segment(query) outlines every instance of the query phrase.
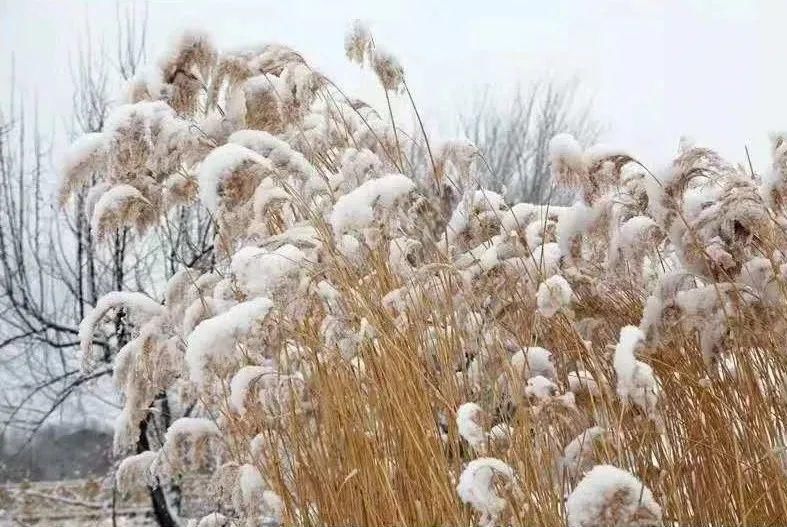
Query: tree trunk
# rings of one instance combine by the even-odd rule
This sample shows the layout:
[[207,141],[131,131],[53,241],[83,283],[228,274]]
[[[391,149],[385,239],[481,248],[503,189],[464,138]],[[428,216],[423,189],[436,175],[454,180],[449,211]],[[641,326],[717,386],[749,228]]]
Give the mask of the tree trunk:
[[[159,486],[152,486],[148,485],[148,489],[151,499],[154,517],[158,525],[162,527],[178,527],[178,523],[172,516],[169,509],[163,489]],[[143,420],[140,426],[140,434],[137,446],[137,453],[141,453],[149,450],[150,446],[147,436],[147,432],[149,420],[153,414],[149,413],[145,420]]]

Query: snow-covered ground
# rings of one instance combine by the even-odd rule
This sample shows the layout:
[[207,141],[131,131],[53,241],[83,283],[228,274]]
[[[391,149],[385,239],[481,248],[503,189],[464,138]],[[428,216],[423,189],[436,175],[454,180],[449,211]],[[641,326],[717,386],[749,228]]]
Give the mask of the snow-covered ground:
[[[101,481],[88,479],[54,482],[34,482],[0,486],[0,527],[17,527],[21,525],[35,525],[41,527],[101,527],[113,525],[112,496],[112,489],[104,486]],[[153,526],[157,523],[152,519],[148,496],[143,490],[127,496],[116,495],[115,523],[116,527],[142,527]],[[184,481],[184,516],[201,515],[201,500],[199,491],[205,487],[204,482],[195,480]]]

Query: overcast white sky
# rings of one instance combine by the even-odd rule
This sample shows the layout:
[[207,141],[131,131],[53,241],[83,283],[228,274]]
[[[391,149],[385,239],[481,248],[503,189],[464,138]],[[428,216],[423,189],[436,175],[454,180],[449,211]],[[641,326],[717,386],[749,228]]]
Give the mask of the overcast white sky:
[[[197,27],[208,29],[221,49],[272,41],[285,43],[301,51],[313,66],[329,75],[348,92],[379,102],[379,92],[369,73],[360,71],[343,57],[343,34],[354,17],[369,22],[377,40],[400,57],[419,107],[436,133],[450,135],[453,115],[486,84],[504,93],[519,84],[547,76],[580,78],[595,101],[595,115],[609,127],[603,142],[627,148],[652,165],[669,160],[684,133],[707,145],[716,147],[733,160],[744,161],[744,145],[750,145],[757,168],[768,166],[768,131],[787,128],[784,54],[787,2],[780,0],[473,0],[436,1],[432,0],[279,0],[220,1],[216,0],[149,1],[149,49],[155,55],[180,28]],[[94,0],[0,0],[0,101],[7,101],[11,54],[16,57],[18,85],[28,96],[38,92],[42,122],[61,124],[70,100],[69,60],[89,18],[94,38],[112,39],[115,25],[115,2]]]

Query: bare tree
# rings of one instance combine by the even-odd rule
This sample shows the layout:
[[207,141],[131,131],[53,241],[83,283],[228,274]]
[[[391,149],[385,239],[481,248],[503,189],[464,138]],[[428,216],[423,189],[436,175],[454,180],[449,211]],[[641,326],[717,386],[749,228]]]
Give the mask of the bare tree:
[[[129,340],[124,313],[118,313],[111,329],[93,340],[101,350],[101,365],[87,374],[78,367],[79,323],[101,295],[111,291],[140,290],[153,298],[162,298],[162,286],[179,268],[209,263],[212,250],[211,221],[206,211],[198,206],[176,208],[157,228],[156,235],[142,244],[131,243],[133,235],[127,227],[110,232],[104,243],[97,244],[86,209],[90,187],[78,189],[61,210],[45,205],[57,191],[45,182],[59,180],[48,162],[52,141],[41,135],[36,110],[32,119],[26,113],[26,100],[13,92],[8,107],[0,110],[0,251],[0,375],[8,379],[5,389],[0,391],[0,434],[9,426],[33,435],[53,416],[64,413],[67,406],[79,406],[86,393],[102,398],[108,390],[92,391],[97,382],[109,382],[115,353]],[[118,43],[116,61],[93,50],[89,27],[72,66],[74,88],[70,137],[101,130],[110,109],[110,84],[130,80],[144,58],[146,13],[140,21],[133,13],[118,11]],[[142,426],[137,448],[141,452],[160,443],[174,413],[166,393],[161,393]],[[159,525],[177,526],[162,488],[150,488],[154,514]]]
[[510,200],[540,203],[548,200],[553,202],[566,200],[569,196],[551,193],[548,145],[554,135],[565,132],[572,133],[581,144],[591,144],[597,139],[602,127],[592,118],[589,104],[578,101],[578,82],[564,83],[545,81],[518,88],[514,96],[502,102],[495,98],[488,88],[481,93],[470,108],[460,116],[460,131],[481,150],[488,164],[484,186],[494,189],[506,188]]

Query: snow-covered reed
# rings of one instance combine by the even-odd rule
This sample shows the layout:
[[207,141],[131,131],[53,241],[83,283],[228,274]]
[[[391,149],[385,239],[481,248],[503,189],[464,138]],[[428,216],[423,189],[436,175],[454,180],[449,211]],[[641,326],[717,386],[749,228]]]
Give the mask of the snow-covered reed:
[[[580,144],[568,135],[557,135],[549,146],[555,185],[574,189],[577,199],[571,207],[505,202],[498,191],[478,185],[486,166],[479,151],[465,140],[439,141],[422,133],[406,134],[389,117],[346,95],[290,48],[272,44],[237,52],[218,52],[206,35],[186,34],[160,64],[158,74],[134,80],[128,101],[109,117],[104,131],[79,140],[64,161],[63,200],[77,187],[94,183],[90,206],[97,231],[133,226],[142,240],[177,203],[207,208],[213,217],[214,255],[173,276],[163,301],[128,293],[103,297],[79,329],[87,369],[104,323],[124,323],[130,340],[115,360],[115,380],[125,397],[115,445],[129,457],[117,475],[124,488],[133,477],[163,484],[185,470],[215,470],[217,512],[196,525],[217,525],[227,521],[338,525],[548,525],[640,525],[663,520],[682,525],[779,524],[787,520],[787,479],[782,462],[787,424],[785,341],[787,257],[784,140],[774,139],[774,170],[763,180],[705,148],[684,145],[667,167],[653,173],[628,152]],[[381,51],[367,29],[355,24],[344,43],[348,58],[372,69],[389,98],[409,94],[404,69],[392,54]],[[163,390],[192,416],[173,422],[164,442],[148,454],[132,452],[142,420]]]

